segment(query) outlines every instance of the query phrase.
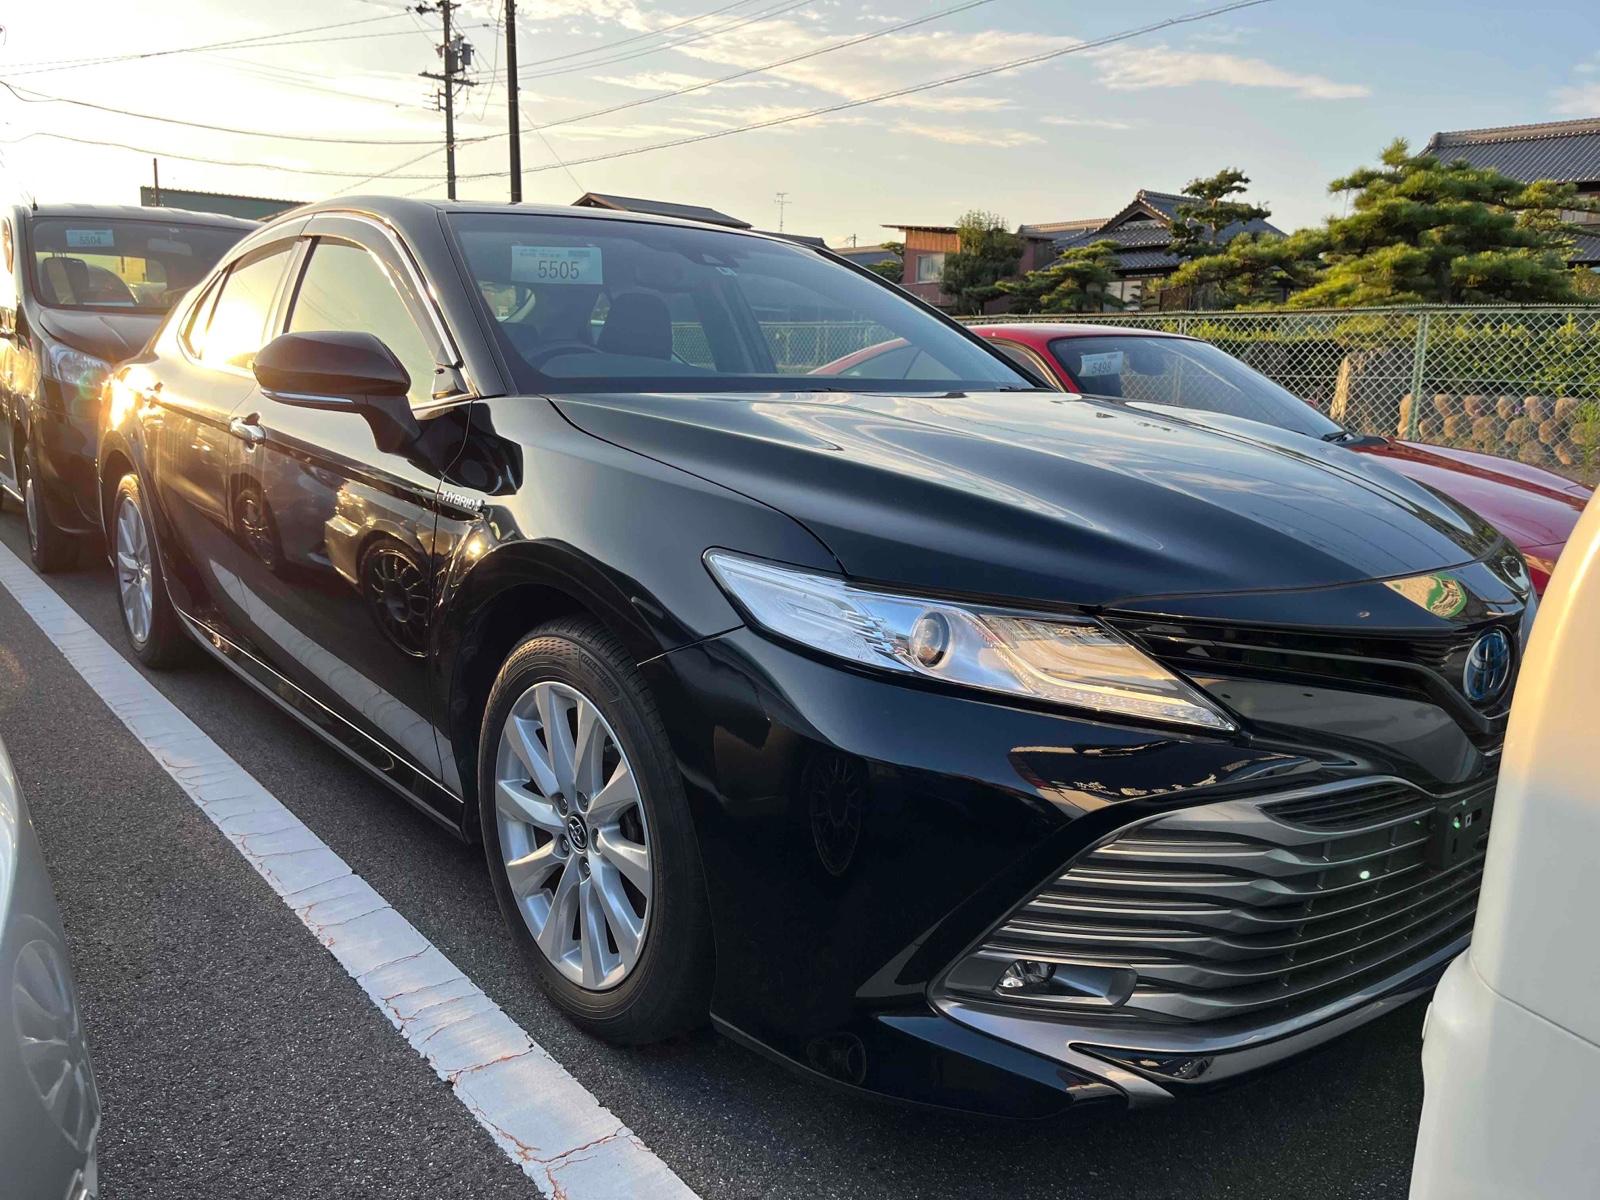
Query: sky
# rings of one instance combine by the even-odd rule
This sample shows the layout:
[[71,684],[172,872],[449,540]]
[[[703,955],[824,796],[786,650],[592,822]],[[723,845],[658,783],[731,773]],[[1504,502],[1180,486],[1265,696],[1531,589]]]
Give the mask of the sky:
[[[886,223],[948,224],[973,207],[997,213],[1012,225],[1112,215],[1143,187],[1167,192],[1228,165],[1244,170],[1280,228],[1299,228],[1343,207],[1326,186],[1402,135],[1419,148],[1435,130],[1600,116],[1600,5],[1593,1],[1275,0],[1209,17],[1226,0],[741,0],[519,0],[519,68],[524,125],[547,127],[523,134],[524,201],[564,205],[589,190],[708,205],[769,229],[783,221],[788,231],[867,245],[893,236]],[[344,193],[444,196],[443,120],[421,71],[437,70],[438,19],[393,0],[278,0],[270,5],[210,0],[55,0],[0,8],[0,120],[0,180],[8,192],[41,200],[136,204],[159,153],[162,185],[309,201]],[[506,199],[507,143],[500,0],[464,0],[454,19],[474,48],[473,85],[458,103],[458,154],[462,199]],[[1045,62],[862,105],[853,102],[1055,51],[1068,51]],[[726,131],[843,104],[843,111],[734,134]],[[1096,41],[1174,18],[1198,18],[1105,45]],[[720,132],[710,139],[590,162],[599,157]],[[770,64],[865,36],[859,43],[775,68]],[[741,77],[664,100],[659,95],[737,74]],[[238,132],[189,128],[170,119],[227,127]],[[46,133],[133,148],[65,142]]]

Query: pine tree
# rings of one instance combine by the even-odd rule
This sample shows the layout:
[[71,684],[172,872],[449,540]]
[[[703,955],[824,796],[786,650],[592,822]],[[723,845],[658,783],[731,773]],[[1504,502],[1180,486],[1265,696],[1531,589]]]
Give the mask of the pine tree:
[[1230,227],[1268,218],[1270,209],[1231,198],[1242,195],[1251,181],[1241,170],[1229,167],[1210,177],[1192,180],[1184,187],[1184,194],[1194,199],[1178,206],[1171,226],[1172,236],[1170,251],[1181,259],[1190,259],[1214,253],[1223,240],[1223,232]]
[[960,250],[947,256],[941,280],[942,290],[952,299],[954,312],[960,315],[980,315],[986,303],[1002,294],[999,282],[1016,273],[1023,249],[1022,239],[1009,231],[1004,220],[995,214],[974,210],[964,215],[956,227]]
[[1122,304],[1107,295],[1107,288],[1116,276],[1118,246],[1112,240],[1101,240],[1086,245],[1070,248],[1048,266],[1028,273],[1019,280],[1004,280],[998,284],[999,291],[1013,297],[1012,312],[1026,313],[1098,312],[1110,307],[1120,308]]
[[1185,289],[1190,293],[1190,307],[1228,309],[1249,306],[1282,304],[1288,297],[1316,282],[1322,270],[1320,254],[1327,241],[1320,229],[1304,229],[1286,237],[1269,233],[1237,235],[1213,253],[1189,259],[1166,280],[1169,290]]
[[1322,258],[1327,268],[1316,284],[1296,294],[1289,303],[1299,307],[1413,304],[1569,302],[1575,297],[1573,272],[1567,264],[1568,232],[1560,210],[1593,208],[1593,202],[1578,199],[1573,186],[1541,182],[1527,185],[1498,171],[1424,154],[1412,155],[1403,138],[1385,149],[1380,167],[1363,168],[1330,184],[1330,192],[1353,192],[1350,214],[1327,220]]
[[865,269],[881,276],[896,284],[902,283],[904,276],[904,243],[896,242],[887,242],[882,244],[882,249],[893,257],[883,261],[866,265]]

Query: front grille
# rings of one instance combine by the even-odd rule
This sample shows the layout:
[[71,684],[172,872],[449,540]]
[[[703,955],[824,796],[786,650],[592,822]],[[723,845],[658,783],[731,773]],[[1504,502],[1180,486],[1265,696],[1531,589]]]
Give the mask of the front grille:
[[[1292,797],[1233,800],[1188,808],[1136,825],[1080,856],[1001,925],[947,979],[946,987],[994,1002],[1072,1011],[1092,1020],[1237,1027],[1271,1024],[1331,1004],[1372,985],[1400,978],[1471,931],[1489,821],[1473,824],[1470,841],[1448,858],[1439,850],[1435,825],[1455,812],[1479,810],[1492,799],[1493,779],[1442,800],[1396,781],[1379,781]],[[1005,965],[1019,961],[1055,965],[1050,986],[995,984]]]
[[1516,624],[1490,620],[1440,633],[1375,636],[1279,628],[1225,625],[1140,618],[1117,618],[1112,622],[1158,660],[1184,673],[1243,674],[1329,681],[1352,686],[1437,696],[1440,687],[1457,692],[1468,652],[1479,636],[1499,624],[1517,641]]

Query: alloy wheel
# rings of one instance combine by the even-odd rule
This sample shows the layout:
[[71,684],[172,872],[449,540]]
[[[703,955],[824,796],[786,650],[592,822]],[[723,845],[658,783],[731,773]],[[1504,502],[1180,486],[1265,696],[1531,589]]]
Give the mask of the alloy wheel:
[[60,954],[50,943],[37,939],[24,946],[16,959],[11,1000],[22,1062],[38,1098],[61,1133],[77,1148],[87,1145],[96,1113],[96,1099],[81,1023],[72,996],[68,970]]
[[588,991],[615,988],[638,964],[647,931],[653,885],[651,839],[637,778],[614,731],[590,699],[569,685],[548,681],[535,684],[516,700],[501,731],[495,770],[495,807],[503,865],[518,911],[544,957],[569,980]]
[[23,485],[26,526],[30,547],[37,551],[40,533],[39,524],[40,517],[39,503],[31,473],[24,475]]
[[118,509],[115,529],[116,545],[115,555],[117,579],[123,615],[130,635],[136,644],[143,645],[150,637],[154,604],[151,548],[142,514],[133,499],[124,497]]

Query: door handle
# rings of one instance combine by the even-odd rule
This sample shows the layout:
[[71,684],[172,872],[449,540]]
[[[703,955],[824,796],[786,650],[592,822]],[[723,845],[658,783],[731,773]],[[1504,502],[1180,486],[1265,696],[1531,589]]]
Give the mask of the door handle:
[[257,424],[253,423],[253,419],[233,418],[229,426],[229,432],[251,447],[261,444],[266,439],[266,432]]

